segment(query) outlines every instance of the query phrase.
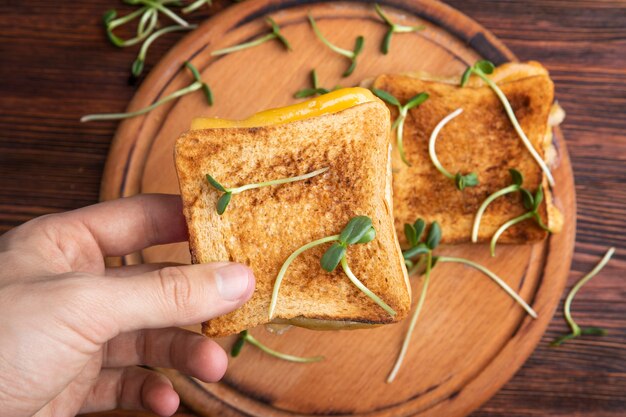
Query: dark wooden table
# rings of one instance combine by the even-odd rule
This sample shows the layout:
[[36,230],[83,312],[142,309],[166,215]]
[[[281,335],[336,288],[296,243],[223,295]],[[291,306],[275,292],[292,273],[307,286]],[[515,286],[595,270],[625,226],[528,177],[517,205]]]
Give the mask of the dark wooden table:
[[[578,340],[554,350],[546,344],[566,329],[560,309],[534,354],[514,378],[473,416],[626,416],[626,26],[626,1],[591,0],[543,0],[525,1],[455,0],[447,2],[492,30],[523,60],[536,59],[546,65],[555,81],[557,97],[568,115],[563,127],[575,171],[578,208],[578,230],[570,284],[591,268],[609,246],[617,246],[617,254],[607,269],[580,292],[573,308],[580,323],[608,328],[608,337]],[[45,0],[0,0],[0,233],[42,214],[72,209],[97,202],[102,171],[116,123],[79,124],[78,118],[85,113],[124,109],[137,88],[128,82],[129,67],[137,51],[133,48],[118,50],[105,41],[101,20],[102,12],[122,2],[115,0],[93,0],[82,2],[56,2]],[[156,42],[150,50],[147,69],[181,37],[176,33]],[[212,10],[194,14],[197,22],[230,4],[218,0]],[[111,416],[129,416],[135,413],[107,413]]]

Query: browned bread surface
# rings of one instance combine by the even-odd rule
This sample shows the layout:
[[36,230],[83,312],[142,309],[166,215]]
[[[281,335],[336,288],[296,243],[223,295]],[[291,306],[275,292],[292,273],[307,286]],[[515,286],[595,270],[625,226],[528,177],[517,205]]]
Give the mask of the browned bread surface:
[[[371,217],[378,236],[373,242],[349,246],[347,257],[350,267],[363,283],[395,309],[398,314],[393,318],[358,290],[340,268],[330,274],[321,269],[320,259],[328,244],[304,252],[292,263],[281,286],[275,315],[277,319],[304,318],[372,323],[387,323],[405,318],[410,306],[410,296],[406,274],[395,232],[390,198],[389,151],[389,111],[379,100],[329,115],[285,124],[255,128],[214,129],[191,131],[182,135],[176,143],[175,159],[190,237],[190,248],[195,262],[234,261],[250,265],[258,283],[252,298],[238,310],[205,323],[202,328],[208,336],[225,336],[268,322],[268,311],[273,285],[282,264],[294,250],[316,239],[337,234],[357,214]],[[216,214],[216,203],[220,193],[207,184],[204,174],[210,174],[227,188],[304,174],[325,167],[331,168],[325,173],[305,181],[246,191],[234,196],[223,216]]]
[[[404,223],[413,223],[419,216],[428,222],[439,221],[443,230],[442,243],[460,243],[469,241],[475,214],[483,201],[492,193],[510,184],[509,167],[519,170],[524,176],[524,187],[533,191],[542,183],[546,192],[546,198],[540,208],[540,215],[547,225],[547,208],[552,202],[543,173],[519,138],[494,92],[474,76],[469,86],[461,88],[455,83],[426,80],[408,75],[380,75],[374,82],[374,87],[390,92],[403,103],[413,96],[424,91],[431,95],[428,100],[410,112],[406,120],[403,143],[410,167],[402,163],[397,151],[393,152],[393,184],[395,224],[401,243],[405,243],[403,229]],[[544,155],[543,141],[548,128],[547,123],[553,99],[553,85],[546,70],[537,63],[527,64],[508,64],[497,68],[493,76],[509,100],[523,129],[540,155]],[[525,212],[519,192],[496,199],[489,207],[483,216],[478,238],[482,242],[488,241],[500,225]],[[458,108],[463,108],[463,113],[441,129],[436,145],[437,155],[443,166],[452,174],[476,172],[481,183],[476,187],[467,187],[463,192],[456,189],[454,183],[439,172],[429,158],[428,143],[431,132],[442,119]],[[547,234],[532,220],[527,220],[507,230],[498,241],[505,243],[530,243],[543,239]],[[398,113],[395,108],[390,107],[394,120]]]

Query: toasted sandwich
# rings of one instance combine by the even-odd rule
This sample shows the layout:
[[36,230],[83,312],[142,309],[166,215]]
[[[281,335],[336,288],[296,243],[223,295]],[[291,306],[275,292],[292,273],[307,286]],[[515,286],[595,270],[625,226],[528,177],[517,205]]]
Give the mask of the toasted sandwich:
[[[405,243],[403,229],[405,223],[412,224],[416,218],[424,218],[427,223],[438,221],[445,232],[441,242],[452,244],[470,241],[475,216],[483,201],[494,192],[511,184],[509,169],[517,169],[524,177],[523,187],[534,192],[541,184],[545,197],[538,211],[542,221],[554,233],[560,231],[562,222],[561,214],[554,205],[545,175],[518,136],[506,114],[502,104],[492,90],[478,77],[472,77],[466,87],[460,87],[460,76],[448,79],[421,73],[402,75],[381,74],[373,82],[372,87],[389,93],[403,103],[423,91],[430,96],[425,102],[409,111],[404,127],[403,141],[405,154],[410,165],[403,163],[397,151],[393,151],[393,192],[395,223],[401,243]],[[513,63],[500,66],[489,76],[506,95],[524,131],[541,157],[549,163],[553,162],[552,134],[554,90],[553,84],[546,69],[536,62],[523,64]],[[495,200],[487,209],[481,220],[477,242],[488,242],[501,225],[526,211],[520,193],[512,193]],[[429,156],[429,137],[439,122],[458,108],[464,109],[462,113],[440,131],[436,146],[437,155],[442,165],[456,172],[477,173],[479,185],[460,190],[435,168]],[[508,229],[500,238],[500,243],[531,243],[545,239],[547,232],[532,220],[527,220]],[[395,106],[390,106],[392,120],[399,116]]]
[[[293,324],[316,329],[361,327],[395,322],[405,317],[410,308],[411,299],[409,282],[395,231],[391,196],[390,119],[387,107],[366,89],[352,88],[339,90],[293,106],[269,110],[240,121],[206,118],[194,120],[191,130],[181,136],[175,144],[175,160],[189,233],[190,247],[193,263],[232,261],[247,264],[256,276],[256,289],[251,299],[238,310],[204,323],[202,332],[211,337],[230,335],[265,323]],[[341,268],[326,273],[319,261],[331,244],[315,246],[296,257],[287,270],[279,290],[272,319],[268,313],[277,276],[288,257],[304,245],[325,237],[338,235],[354,216],[368,216],[377,235],[370,243],[349,245],[345,254],[352,272],[368,288],[392,308],[395,314],[388,314],[354,285]],[[293,178],[320,171],[324,172],[303,180],[252,189],[227,197],[223,196],[234,187],[261,183],[279,178]]]

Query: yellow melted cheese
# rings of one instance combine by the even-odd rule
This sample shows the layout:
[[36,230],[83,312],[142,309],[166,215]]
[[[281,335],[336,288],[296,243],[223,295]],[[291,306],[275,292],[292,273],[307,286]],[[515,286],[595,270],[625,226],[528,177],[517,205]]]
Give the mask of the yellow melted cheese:
[[297,104],[279,108],[271,109],[257,113],[246,119],[240,120],[231,120],[216,118],[197,118],[192,121],[191,130],[196,130],[218,128],[246,128],[259,127],[287,123],[339,112],[357,105],[377,100],[373,94],[367,89],[358,87],[352,88],[343,88]]

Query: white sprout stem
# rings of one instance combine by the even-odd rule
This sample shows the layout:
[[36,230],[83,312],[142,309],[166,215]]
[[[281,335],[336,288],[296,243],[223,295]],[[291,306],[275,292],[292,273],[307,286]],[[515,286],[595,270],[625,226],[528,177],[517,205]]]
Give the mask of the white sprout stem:
[[286,361],[301,363],[307,363],[318,362],[324,360],[324,356],[306,357],[301,357],[283,353],[277,351],[270,348],[263,344],[251,335],[247,334],[244,338],[249,343],[258,348],[262,351],[270,355]]
[[463,108],[459,108],[442,119],[436,126],[430,136],[429,143],[429,153],[431,160],[437,169],[439,171],[445,176],[450,179],[454,180],[455,176],[445,169],[441,164],[437,157],[435,149],[436,141],[440,132],[451,120],[455,118],[463,112]]
[[378,4],[375,4],[375,9],[377,13],[387,24],[391,29],[394,33],[405,33],[421,30],[425,27],[423,25],[417,26],[408,26],[395,23],[390,19]]
[[369,289],[353,274],[348,265],[345,254],[341,260],[341,264],[342,268],[350,280],[355,286],[384,310],[391,316],[395,316],[396,312],[384,301],[378,296]]
[[309,20],[311,24],[313,30],[318,38],[328,47],[335,52],[346,57],[350,59],[354,59],[354,52],[339,47],[333,44],[327,39],[325,37],[321,32],[318,27],[313,17],[309,14]]
[[408,110],[404,107],[400,108],[400,113],[397,119],[394,123],[396,126],[396,141],[398,150],[402,160],[405,164],[411,166],[406,157],[403,145],[403,131],[406,117]]
[[500,197],[513,192],[519,191],[520,187],[515,184],[509,186],[495,192],[489,196],[487,198],[481,205],[479,209],[476,214],[475,219],[473,226],[471,239],[473,243],[476,243],[478,239],[478,235],[481,219],[488,206],[495,200]]
[[[139,29],[136,37],[127,40],[123,40],[119,38],[122,41],[120,47],[128,47],[133,46],[141,42],[148,37],[157,25],[157,13],[152,10],[147,10],[143,16],[149,16],[150,20],[147,28],[144,28],[140,33]],[[108,30],[112,33],[112,30],[118,25],[110,25]]]
[[491,240],[490,247],[490,252],[492,257],[495,257],[495,252],[496,244],[499,238],[508,228],[525,220],[532,218],[535,214],[532,212],[528,212],[523,214],[508,221],[498,228]]
[[278,274],[274,285],[268,314],[269,320],[272,320],[275,310],[281,284],[288,268],[293,261],[302,253],[309,249],[322,244],[339,240],[339,235],[335,235],[323,238],[322,238],[306,244],[299,248],[290,255],[282,266]]
[[146,25],[151,19],[154,14],[155,16],[157,12],[153,9],[149,9],[142,15],[137,27],[137,36],[140,36],[146,32]]
[[240,44],[234,46],[221,49],[211,52],[211,56],[216,56],[223,55],[242,50],[254,47],[262,44],[277,37],[274,33],[270,33],[249,42],[244,43]]
[[393,32],[398,33],[407,33],[419,31],[425,29],[425,26],[421,25],[417,26],[409,26],[397,24],[394,24],[392,28]]
[[413,332],[425,301],[427,291],[430,279],[430,275],[432,266],[432,253],[428,252],[427,258],[426,271],[421,293],[416,307],[411,317],[410,323],[399,354],[393,367],[387,379],[386,383],[392,383],[395,379],[403,362],[409,347]]
[[161,105],[178,98],[187,94],[201,89],[203,84],[197,81],[187,87],[177,91],[149,106],[136,111],[125,113],[117,113],[95,114],[83,116],[80,120],[82,122],[109,120],[117,120],[135,117],[149,112]]
[[238,194],[245,191],[264,187],[268,186],[279,185],[308,179],[314,177],[323,173],[329,170],[329,166],[303,175],[293,177],[274,180],[255,184],[250,184],[235,188],[225,188],[226,192],[229,192],[233,194]]
[[211,0],[196,0],[196,1],[192,3],[188,6],[182,9],[182,13],[186,14],[190,13],[198,9],[204,5],[205,4],[206,4],[210,6],[212,2]]
[[570,291],[566,299],[564,307],[564,316],[575,336],[579,336],[581,331],[580,327],[578,325],[573,319],[571,315],[571,305],[574,298],[577,293],[587,282],[601,271],[612,257],[615,251],[615,247],[611,247],[606,253],[599,263],[590,272],[577,282],[573,288]]
[[117,27],[125,24],[131,21],[141,15],[146,12],[149,8],[145,6],[125,16],[112,20],[108,25],[108,30],[112,30]]
[[497,284],[512,298],[534,319],[538,317],[537,313],[511,288],[503,280],[490,270],[479,264],[463,258],[450,257],[438,256],[438,262],[460,263],[469,266],[478,270],[489,277]]
[[165,6],[159,3],[149,0],[144,0],[145,4],[149,5],[161,12],[167,16],[175,22],[182,26],[189,26],[189,23],[176,14]]
[[507,114],[514,128],[526,147],[542,170],[546,176],[550,185],[555,186],[555,181],[549,168],[546,163],[538,153],[528,138],[520,125],[510,104],[506,96],[498,86],[498,85],[491,80],[486,75],[479,71],[474,71],[496,94],[504,107]]
[[183,26],[176,25],[163,28],[155,32],[150,36],[146,40],[142,45],[138,57],[138,59],[142,61],[145,60],[146,55],[149,48],[153,42],[161,36],[171,32],[187,30],[191,30],[196,29],[197,25]]

